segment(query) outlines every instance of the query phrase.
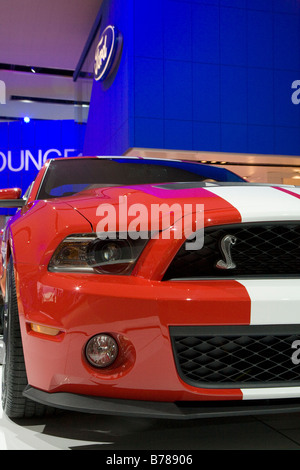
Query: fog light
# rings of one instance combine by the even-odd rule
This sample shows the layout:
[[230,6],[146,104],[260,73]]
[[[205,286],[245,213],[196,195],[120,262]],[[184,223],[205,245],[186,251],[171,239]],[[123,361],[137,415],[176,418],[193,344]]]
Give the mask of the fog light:
[[117,343],[114,338],[109,335],[105,334],[98,334],[89,340],[86,346],[86,356],[89,363],[96,367],[101,368],[109,367],[116,359],[118,355],[118,347]]

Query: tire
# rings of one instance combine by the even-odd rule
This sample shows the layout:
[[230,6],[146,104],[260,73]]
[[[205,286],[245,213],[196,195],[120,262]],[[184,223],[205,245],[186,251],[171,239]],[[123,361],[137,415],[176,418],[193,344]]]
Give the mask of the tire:
[[0,336],[4,335],[3,334],[3,322],[4,308],[4,304],[2,295],[0,292]]
[[20,329],[15,280],[12,259],[10,259],[7,270],[6,297],[4,303],[3,336],[4,353],[2,371],[2,406],[4,411],[9,418],[21,418],[40,417],[53,410],[45,406],[34,402],[28,399],[23,396],[23,391],[28,384]]

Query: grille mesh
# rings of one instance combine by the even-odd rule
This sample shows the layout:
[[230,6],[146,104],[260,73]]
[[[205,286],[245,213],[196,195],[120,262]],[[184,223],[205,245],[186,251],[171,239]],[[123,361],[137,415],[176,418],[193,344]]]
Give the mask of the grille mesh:
[[[300,272],[300,224],[292,223],[274,223],[266,224],[254,223],[252,224],[242,224],[205,228],[204,233],[204,246],[199,250],[186,250],[184,245],[179,250],[165,274],[164,280],[179,278],[206,277],[224,278],[240,276],[299,276]],[[221,241],[227,234],[236,237],[236,243],[230,247],[232,259],[236,265],[235,269],[222,270],[216,267],[217,262],[225,258],[221,248]]]
[[171,327],[170,330],[175,360],[179,374],[183,380],[192,385],[206,387],[210,386],[233,387],[291,385],[300,384],[300,365],[294,364],[291,356],[298,350],[292,348],[293,342],[300,339],[300,332],[299,325],[292,325],[288,331],[284,331],[284,326],[273,327],[270,331],[263,327],[253,327],[249,326],[241,327]]

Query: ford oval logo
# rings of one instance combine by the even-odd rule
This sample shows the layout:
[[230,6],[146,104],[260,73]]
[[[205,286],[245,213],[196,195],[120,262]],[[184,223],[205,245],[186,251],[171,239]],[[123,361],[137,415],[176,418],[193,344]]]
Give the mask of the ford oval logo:
[[94,77],[96,81],[104,80],[107,76],[113,63],[115,54],[117,47],[118,34],[115,27],[111,26],[107,26],[103,32],[97,45],[95,54],[94,73]]

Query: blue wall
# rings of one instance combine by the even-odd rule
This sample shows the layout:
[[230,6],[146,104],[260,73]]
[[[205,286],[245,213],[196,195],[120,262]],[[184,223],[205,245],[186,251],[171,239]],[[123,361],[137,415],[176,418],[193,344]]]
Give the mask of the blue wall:
[[300,155],[300,106],[292,103],[292,82],[300,79],[300,0],[153,0],[149,2],[137,0],[107,0],[105,4],[102,30],[108,24],[113,24],[122,31],[124,38],[124,49],[120,67],[114,82],[107,90],[100,82],[94,83],[84,151],[89,154],[120,154],[133,147],[295,155]]
[[104,0],[102,11],[103,11],[100,35],[107,25],[115,25],[121,33],[124,39],[124,44],[121,61],[115,79],[112,84],[105,82],[94,82],[90,104],[89,115],[84,146],[84,155],[119,155],[129,148],[133,137],[134,95],[133,56],[134,46],[134,15],[133,0]]
[[[46,159],[69,156],[70,157],[79,155],[83,150],[83,145],[86,126],[72,121],[36,121],[32,120],[27,124],[21,121],[0,123],[0,188],[19,187],[24,193],[36,176],[40,167],[41,167]],[[6,214],[9,212],[0,208],[0,214]]]
[[27,124],[21,121],[10,122],[6,123],[0,123],[0,188],[20,187],[24,192],[34,179],[40,167],[42,166],[44,159],[55,158],[62,156],[75,156],[82,153],[85,129],[85,125],[78,124],[72,121],[36,121],[32,120]]

